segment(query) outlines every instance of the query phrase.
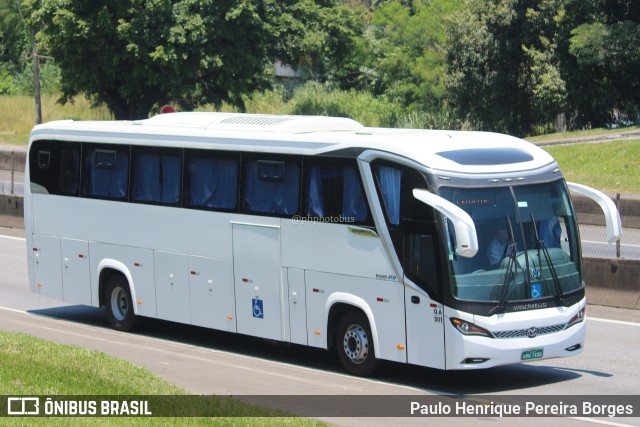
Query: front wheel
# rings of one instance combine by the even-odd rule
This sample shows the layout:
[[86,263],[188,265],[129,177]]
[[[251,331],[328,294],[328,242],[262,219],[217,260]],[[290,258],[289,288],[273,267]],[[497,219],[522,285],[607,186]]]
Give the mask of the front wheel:
[[379,363],[375,356],[375,351],[371,331],[367,317],[361,311],[349,311],[341,319],[338,325],[336,337],[336,346],[339,358],[342,365],[346,372],[353,375],[360,376],[370,376],[377,370]]
[[110,325],[115,329],[121,331],[131,331],[136,325],[137,321],[137,317],[134,313],[133,306],[133,302],[127,281],[121,274],[116,274],[110,277],[106,285],[106,292],[105,296],[107,316]]

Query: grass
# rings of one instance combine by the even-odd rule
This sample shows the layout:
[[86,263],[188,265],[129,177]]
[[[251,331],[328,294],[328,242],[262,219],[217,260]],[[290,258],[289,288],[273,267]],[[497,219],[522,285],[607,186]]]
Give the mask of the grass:
[[581,144],[561,146],[544,147],[558,162],[567,180],[584,184],[601,190],[607,193],[631,193],[640,194],[640,139],[630,141],[616,141],[593,144]]
[[[74,346],[57,344],[27,335],[0,331],[0,395],[16,396],[53,395],[72,395],[95,396],[118,395],[186,395],[186,391],[170,384],[146,370],[127,362],[96,351]],[[101,425],[138,425],[143,426],[170,425],[225,426],[229,425],[274,426],[286,425],[297,426],[326,426],[326,424],[308,419],[288,417],[282,412],[248,405],[231,398],[215,396],[207,400],[207,411],[217,414],[215,418],[204,418],[186,417],[176,418],[156,417],[116,418],[84,417],[74,418],[56,417],[55,422],[49,417],[29,418],[28,425],[59,425],[70,426]],[[2,426],[19,426],[25,423],[24,417],[3,418]]]
[[525,138],[527,141],[534,142],[540,142],[554,140],[575,138],[578,137],[586,137],[598,135],[615,134],[627,131],[640,130],[640,126],[633,126],[627,127],[613,129],[605,128],[600,128],[585,130],[581,130],[566,132],[544,134]]
[[[29,134],[35,123],[35,110],[33,97],[25,96],[0,96],[0,109],[2,116],[0,123],[0,144],[19,145],[27,145]],[[111,115],[106,107],[92,108],[88,100],[79,98],[72,104],[61,105],[57,103],[58,95],[42,95],[41,105],[43,122],[65,119],[84,120],[111,120]]]

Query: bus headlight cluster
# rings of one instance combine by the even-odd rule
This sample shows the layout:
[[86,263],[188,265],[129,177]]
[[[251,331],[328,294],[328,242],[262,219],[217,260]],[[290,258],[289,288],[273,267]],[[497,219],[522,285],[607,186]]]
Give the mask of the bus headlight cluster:
[[585,308],[581,308],[569,321],[565,329],[569,329],[568,328],[584,321],[585,315]]
[[489,331],[474,324],[457,318],[451,318],[450,320],[452,324],[458,331],[464,335],[471,336],[482,336],[490,338],[494,338],[493,334]]

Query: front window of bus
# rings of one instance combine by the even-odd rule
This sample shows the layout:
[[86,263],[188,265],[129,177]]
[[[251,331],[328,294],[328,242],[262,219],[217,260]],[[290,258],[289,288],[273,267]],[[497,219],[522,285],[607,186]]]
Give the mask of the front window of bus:
[[[449,259],[452,270],[452,296],[460,301],[485,302],[492,306],[491,312],[506,311],[510,305],[544,301],[551,305],[551,301],[562,303],[565,297],[574,291],[582,289],[581,267],[576,223],[565,184],[561,181],[551,183],[484,189],[460,188],[444,188],[440,190],[440,195],[465,210],[471,217],[476,225],[479,247],[477,254],[471,258],[465,258],[450,252]],[[450,239],[456,238],[448,229]]]

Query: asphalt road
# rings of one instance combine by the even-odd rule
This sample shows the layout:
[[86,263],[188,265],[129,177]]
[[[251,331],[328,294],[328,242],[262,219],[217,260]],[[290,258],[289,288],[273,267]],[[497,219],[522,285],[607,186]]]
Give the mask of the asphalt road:
[[[337,358],[323,351],[299,346],[280,346],[256,339],[156,320],[148,320],[141,332],[130,334],[115,332],[108,327],[103,310],[68,304],[30,293],[27,282],[25,242],[18,231],[0,229],[0,329],[23,332],[58,342],[77,345],[101,351],[131,361],[152,371],[172,383],[198,394],[245,395],[431,395],[466,394],[485,395],[492,400],[511,395],[640,395],[640,375],[638,360],[640,352],[640,312],[589,305],[588,310],[586,352],[574,358],[550,360],[472,372],[445,372],[405,365],[387,364],[380,376],[373,380],[350,377],[342,374]],[[529,426],[574,426],[595,424],[640,426],[640,418],[532,418],[506,419],[478,417],[464,419],[465,425],[484,425],[496,423]],[[385,418],[327,418],[330,422],[341,425],[368,426],[389,425],[398,421]],[[455,420],[443,418],[404,418],[398,422],[411,425],[451,425]],[[305,408],[285,405],[286,409],[304,412]]]

